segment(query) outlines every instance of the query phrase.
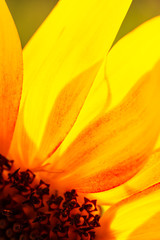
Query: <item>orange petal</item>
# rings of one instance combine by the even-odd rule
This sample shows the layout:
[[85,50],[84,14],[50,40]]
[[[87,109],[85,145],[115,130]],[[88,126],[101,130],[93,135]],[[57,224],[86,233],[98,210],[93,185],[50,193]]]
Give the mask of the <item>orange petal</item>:
[[[30,94],[26,99],[25,104],[19,116],[18,122],[14,136],[14,140],[11,147],[12,157],[16,158],[20,158],[23,162],[22,164],[26,167],[34,168],[44,162],[59,146],[76,120],[78,113],[79,113],[91,87],[94,79],[97,73],[100,63],[99,62],[93,66],[82,73],[74,79],[63,88],[59,94],[55,103],[52,108],[49,117],[46,108],[45,110],[46,104],[45,100],[48,96],[48,91],[44,92],[43,89],[39,89],[38,94],[36,92],[38,87],[32,88],[32,90],[35,93],[30,100]],[[37,116],[41,111],[42,120],[38,122]],[[35,133],[34,138],[36,135],[36,144],[35,144],[31,134]],[[39,98],[39,96],[41,90],[41,97],[43,93],[43,96],[42,102]],[[16,156],[16,150],[18,150],[20,156]],[[35,118],[31,119],[30,116],[36,116]],[[27,126],[29,126],[29,132],[27,127]],[[16,141],[17,138],[20,141]],[[50,88],[50,85],[47,86]],[[37,107],[34,105],[37,104]]]
[[1,121],[0,126],[0,154],[6,155],[8,151],[11,142],[15,124],[17,116],[20,99],[21,94],[22,82],[22,52],[19,38],[12,18],[10,14],[6,4],[4,0],[1,0],[0,3],[0,117]]
[[[31,163],[41,146],[41,142],[44,143],[46,138],[50,139],[50,131],[53,127],[57,128],[57,142],[52,142],[52,146],[47,151],[46,145],[39,151],[43,151],[42,158],[55,149],[58,144],[59,140],[63,138],[68,132],[73,125],[79,113],[79,108],[75,109],[74,117],[69,119],[68,126],[66,130],[66,122],[64,118],[64,131],[59,129],[53,122],[53,126],[45,126],[50,122],[53,115],[54,104],[62,110],[62,101],[57,104],[58,99],[62,99],[60,96],[66,86],[72,84],[73,79],[77,78],[78,82],[80,74],[86,72],[90,69],[97,63],[102,61],[112,44],[118,30],[132,0],[124,0],[120,2],[117,0],[93,0],[81,0],[71,1],[61,0],[57,5],[53,11],[27,45],[23,51],[24,63],[24,90],[22,96],[21,113],[18,118],[17,129],[14,140],[16,146],[17,142],[21,142],[22,138],[25,139],[25,144],[21,144],[19,153],[25,164]],[[43,137],[45,128],[49,133]],[[86,78],[86,85],[91,81]],[[71,103],[74,97],[68,98]],[[16,150],[13,146],[12,153]],[[120,12],[118,6],[122,7]],[[44,149],[46,149],[46,153],[44,154]],[[61,130],[62,136],[59,135]],[[54,134],[56,131],[54,128]]]
[[[108,240],[113,240],[111,239],[120,240],[159,240],[160,238],[159,224],[160,218],[160,183],[157,184],[122,201],[115,205],[105,212],[100,221],[101,227],[97,232],[97,239]],[[107,235],[109,236],[107,239]]]
[[43,161],[53,154],[62,142],[75,122],[77,118],[77,116],[81,109],[85,101],[94,79],[100,66],[100,62],[99,62],[84,72],[74,79],[67,85],[64,88],[60,93],[54,105],[49,117],[45,128],[43,137],[39,147],[39,150],[35,158],[43,160]]
[[129,179],[139,171],[149,154],[159,133],[160,125],[160,111],[159,107],[160,95],[159,96],[160,83],[159,79],[160,75],[159,71],[160,61],[152,71],[146,74],[136,85],[120,105],[93,123],[81,133],[66,151],[54,167],[58,169],[63,169],[64,173],[61,177],[62,183],[72,184],[77,190],[87,192],[103,191],[117,186],[123,183]]
[[[108,107],[110,103],[110,96],[108,82],[105,72],[106,72],[106,59],[105,59],[93,83],[89,93],[79,114],[77,119],[69,133],[65,138],[61,145],[59,149],[59,154],[62,154],[68,147],[76,138],[81,131],[87,126],[88,126],[90,122],[98,116],[103,114],[106,110]],[[49,161],[51,161],[50,158]]]
[[160,153],[159,151],[152,153],[149,159],[142,169],[132,178],[128,181],[121,185],[117,187],[104,192],[89,194],[88,198],[97,199],[98,199],[100,205],[107,205],[109,206],[119,201],[147,188],[159,182],[160,182],[160,176],[159,172],[160,166]]
[[[142,75],[146,72],[151,70],[157,61],[160,57],[160,34],[157,33],[157,29],[160,29],[160,17],[156,17],[146,22],[127,35],[123,38],[112,48],[107,57],[107,70],[106,75],[107,75],[110,88],[111,96],[111,103],[109,107],[111,109],[119,102],[132,87]],[[150,157],[149,161],[145,167],[132,179],[121,186],[102,193],[98,193],[94,194],[93,198],[98,198],[102,204],[107,203],[109,204],[117,202],[135,192],[142,190],[147,187],[159,181],[158,174],[159,164],[160,162],[159,153],[155,153]],[[160,136],[159,139],[156,143],[155,149],[160,148]]]

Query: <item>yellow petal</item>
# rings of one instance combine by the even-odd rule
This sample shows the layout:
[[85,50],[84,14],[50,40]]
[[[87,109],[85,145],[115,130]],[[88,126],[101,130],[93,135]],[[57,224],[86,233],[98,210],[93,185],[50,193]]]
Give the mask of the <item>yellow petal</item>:
[[[97,239],[108,240],[116,239],[117,240],[159,240],[160,238],[159,224],[160,218],[160,183],[155,185],[126,199],[115,205],[105,212],[101,219],[101,229],[98,230],[97,235]],[[106,238],[107,234],[113,237]]]
[[[104,0],[100,1],[96,0],[70,0],[72,1],[62,0],[58,4],[25,48],[23,53],[24,55],[24,90],[27,91],[33,81],[37,81],[42,78],[45,80],[49,78],[55,84],[58,79],[60,79],[62,85],[67,84],[68,78],[72,79],[86,69],[87,69],[103,58],[111,46],[126,13],[132,1],[133,0],[123,0],[120,2],[117,0]],[[55,85],[54,89],[54,93],[59,90]]]
[[[43,160],[46,159],[54,153],[62,142],[65,137],[68,133],[68,132],[72,127],[76,120],[78,112],[79,113],[91,87],[93,80],[95,77],[100,64],[101,63],[97,63],[86,71],[74,79],[67,85],[65,87],[61,92],[57,98],[49,117],[45,128],[43,137],[38,151],[35,158]],[[25,123],[26,118],[23,122]],[[45,106],[41,108],[44,109]],[[35,111],[33,108],[33,112]]]
[[[15,142],[20,142],[17,137],[22,135],[26,142],[20,148],[22,158],[29,156],[31,161],[35,157],[37,149],[41,147],[41,143],[46,125],[53,109],[58,100],[59,96],[65,87],[70,84],[76,77],[79,82],[78,76],[89,69],[97,63],[103,60],[112,43],[132,0],[124,0],[120,2],[117,0],[104,0],[100,1],[96,0],[87,0],[66,1],[64,0],[59,2],[56,7],[25,48],[23,53],[24,59],[24,89],[22,97],[21,112],[17,122],[18,135],[16,133]],[[73,125],[79,113],[79,108],[78,108],[68,124],[68,130],[65,125],[61,130],[62,134],[61,140]],[[86,81],[86,86],[90,81],[87,76]],[[55,149],[57,141],[52,148]],[[56,128],[54,130],[56,139]],[[120,5],[121,11],[117,7]],[[57,128],[58,134],[59,136],[59,128]],[[69,101],[72,101],[72,95]]]
[[[44,91],[36,86],[32,88],[33,94],[31,99],[29,94],[25,100],[25,104],[19,116],[18,123],[16,126],[14,137],[11,148],[11,156],[15,158],[21,158],[24,163],[26,167],[32,167],[39,166],[41,162],[43,162],[54,152],[55,152],[74,123],[81,108],[85,100],[99,67],[100,63],[99,62],[74,79],[61,90],[53,107],[49,116],[47,115],[45,107],[46,107],[46,102],[43,100],[48,98],[48,91]],[[35,132],[36,139],[36,143],[35,145],[29,131]],[[41,111],[42,118],[38,122],[38,115]],[[16,150],[18,150],[20,156],[16,156]],[[43,94],[43,99],[39,99],[39,95],[42,96]],[[35,116],[35,118],[30,118],[30,116]],[[50,86],[48,84],[48,89],[49,91]],[[32,162],[34,158],[36,161]],[[45,116],[45,122],[43,116]],[[17,138],[20,141],[16,141]],[[28,125],[30,129],[27,128]],[[33,125],[35,127],[32,129]],[[37,94],[35,93],[38,90]],[[30,112],[30,115],[27,113]]]
[[[108,81],[105,74],[106,68],[106,59],[105,59],[93,83],[89,93],[79,114],[77,119],[69,133],[64,140],[60,146],[58,154],[60,154],[61,155],[76,138],[81,131],[94,119],[98,116],[104,113],[109,105],[110,101],[110,94],[108,90]],[[48,158],[48,162],[53,160],[49,159]]]
[[[110,103],[109,108],[106,108],[107,110],[113,108],[117,104],[118,104],[137,81],[140,78],[148,71],[150,71],[160,57],[160,36],[157,32],[157,29],[160,29],[160,17],[156,17],[146,22],[124,37],[112,48],[107,56],[106,61],[106,70],[107,70],[105,75],[109,85]],[[67,137],[62,145],[62,152],[69,144],[77,134],[75,133],[77,129],[72,129],[71,133]],[[81,120],[80,125],[82,126],[85,121]],[[103,90],[101,89],[101,90],[103,94]],[[73,127],[76,128],[76,126]]]
[[[157,209],[157,213],[146,221],[141,225],[134,230],[130,235],[127,240],[147,240],[145,239],[152,240],[159,240],[160,238],[159,224],[160,220],[160,214],[159,209]],[[154,202],[153,203],[154,205]]]
[[111,102],[110,109],[114,107],[118,103],[121,101],[126,94],[132,87],[137,81],[139,79],[147,72],[151,70],[160,57],[160,36],[159,32],[160,26],[160,15],[146,22],[127,35],[116,44],[111,50],[108,55],[107,60],[107,72],[106,74],[109,82],[111,97]]
[[132,178],[128,181],[121,185],[117,187],[101,193],[97,193],[91,194],[87,197],[94,199],[94,198],[99,200],[99,204],[103,205],[107,205],[109,206],[119,201],[147,188],[159,182],[160,182],[160,176],[159,172],[160,166],[160,153],[159,151],[152,153],[149,159],[142,169]]
[[22,52],[19,38],[12,18],[10,14],[6,4],[4,0],[1,0],[0,3],[0,122],[1,120],[0,127],[0,154],[6,155],[8,151],[12,138],[15,124],[17,116],[20,99],[21,94],[22,82]]
[[[156,17],[146,22],[136,29],[127,35],[122,39],[112,48],[107,57],[107,75],[110,87],[111,97],[111,102],[110,109],[114,107],[124,96],[128,91],[135,83],[139,77],[140,77],[147,71],[151,69],[155,63],[160,57],[160,35],[156,29],[160,29],[160,17]],[[141,171],[132,179],[121,186],[102,193],[97,193],[91,196],[97,198],[98,198],[101,204],[112,204],[134,193],[150,186],[160,180],[158,171],[160,162],[160,157],[158,152],[150,157],[149,161]],[[155,149],[160,148],[160,136],[156,144]]]
[[56,168],[65,170],[61,177],[62,177],[62,185],[67,182],[80,191],[93,192],[103,191],[118,186],[132,177],[140,168],[150,153],[151,150],[159,133],[160,125],[160,109],[159,105],[160,97],[159,93],[160,85],[160,74],[159,70],[160,62],[158,62],[152,71],[143,76],[142,78],[135,86],[120,105],[93,123],[81,133],[66,151],[56,165]]
[[159,151],[160,149],[160,136],[159,136],[156,142],[156,144],[154,148],[155,151]]

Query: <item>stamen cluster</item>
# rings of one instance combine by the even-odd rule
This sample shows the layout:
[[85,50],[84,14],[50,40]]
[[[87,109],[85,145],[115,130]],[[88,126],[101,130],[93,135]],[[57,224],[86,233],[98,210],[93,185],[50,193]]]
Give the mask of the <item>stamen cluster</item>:
[[11,171],[14,161],[6,159],[6,158],[0,155],[0,240],[10,239],[13,240],[17,239],[22,240],[65,240],[69,239],[78,240],[91,240],[95,239],[95,228],[100,226],[99,221],[100,216],[96,213],[97,209],[96,204],[96,200],[90,200],[84,197],[84,202],[80,205],[77,199],[78,195],[74,189],[65,192],[63,197],[59,195],[57,190],[54,194],[50,194],[50,185],[41,180],[40,180],[39,184],[35,184],[35,174],[28,169],[25,171],[20,171],[20,168],[12,172]]

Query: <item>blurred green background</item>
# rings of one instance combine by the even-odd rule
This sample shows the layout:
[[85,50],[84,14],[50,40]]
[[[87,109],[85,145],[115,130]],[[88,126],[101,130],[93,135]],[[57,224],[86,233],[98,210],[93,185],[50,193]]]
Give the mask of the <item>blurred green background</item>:
[[[22,46],[26,46],[25,45],[36,30],[56,4],[58,0],[6,0],[6,1],[14,19],[17,26],[20,37],[21,38]],[[133,0],[133,2],[129,11],[121,27],[117,36],[116,41],[128,32],[130,31],[143,22],[157,15],[160,15],[160,0]]]

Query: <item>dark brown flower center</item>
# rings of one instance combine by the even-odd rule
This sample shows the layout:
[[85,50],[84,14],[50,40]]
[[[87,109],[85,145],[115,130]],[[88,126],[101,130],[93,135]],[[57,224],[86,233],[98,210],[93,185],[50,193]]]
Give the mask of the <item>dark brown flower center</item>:
[[95,228],[100,226],[99,221],[100,216],[95,212],[97,211],[96,200],[90,200],[84,197],[84,202],[81,204],[78,203],[76,190],[66,191],[63,196],[59,196],[57,191],[50,195],[50,185],[40,180],[39,184],[35,184],[35,174],[28,169],[25,171],[20,171],[20,169],[13,171],[13,165],[14,161],[7,159],[0,154],[0,240],[60,240],[70,239],[77,240],[91,240],[95,239]]

